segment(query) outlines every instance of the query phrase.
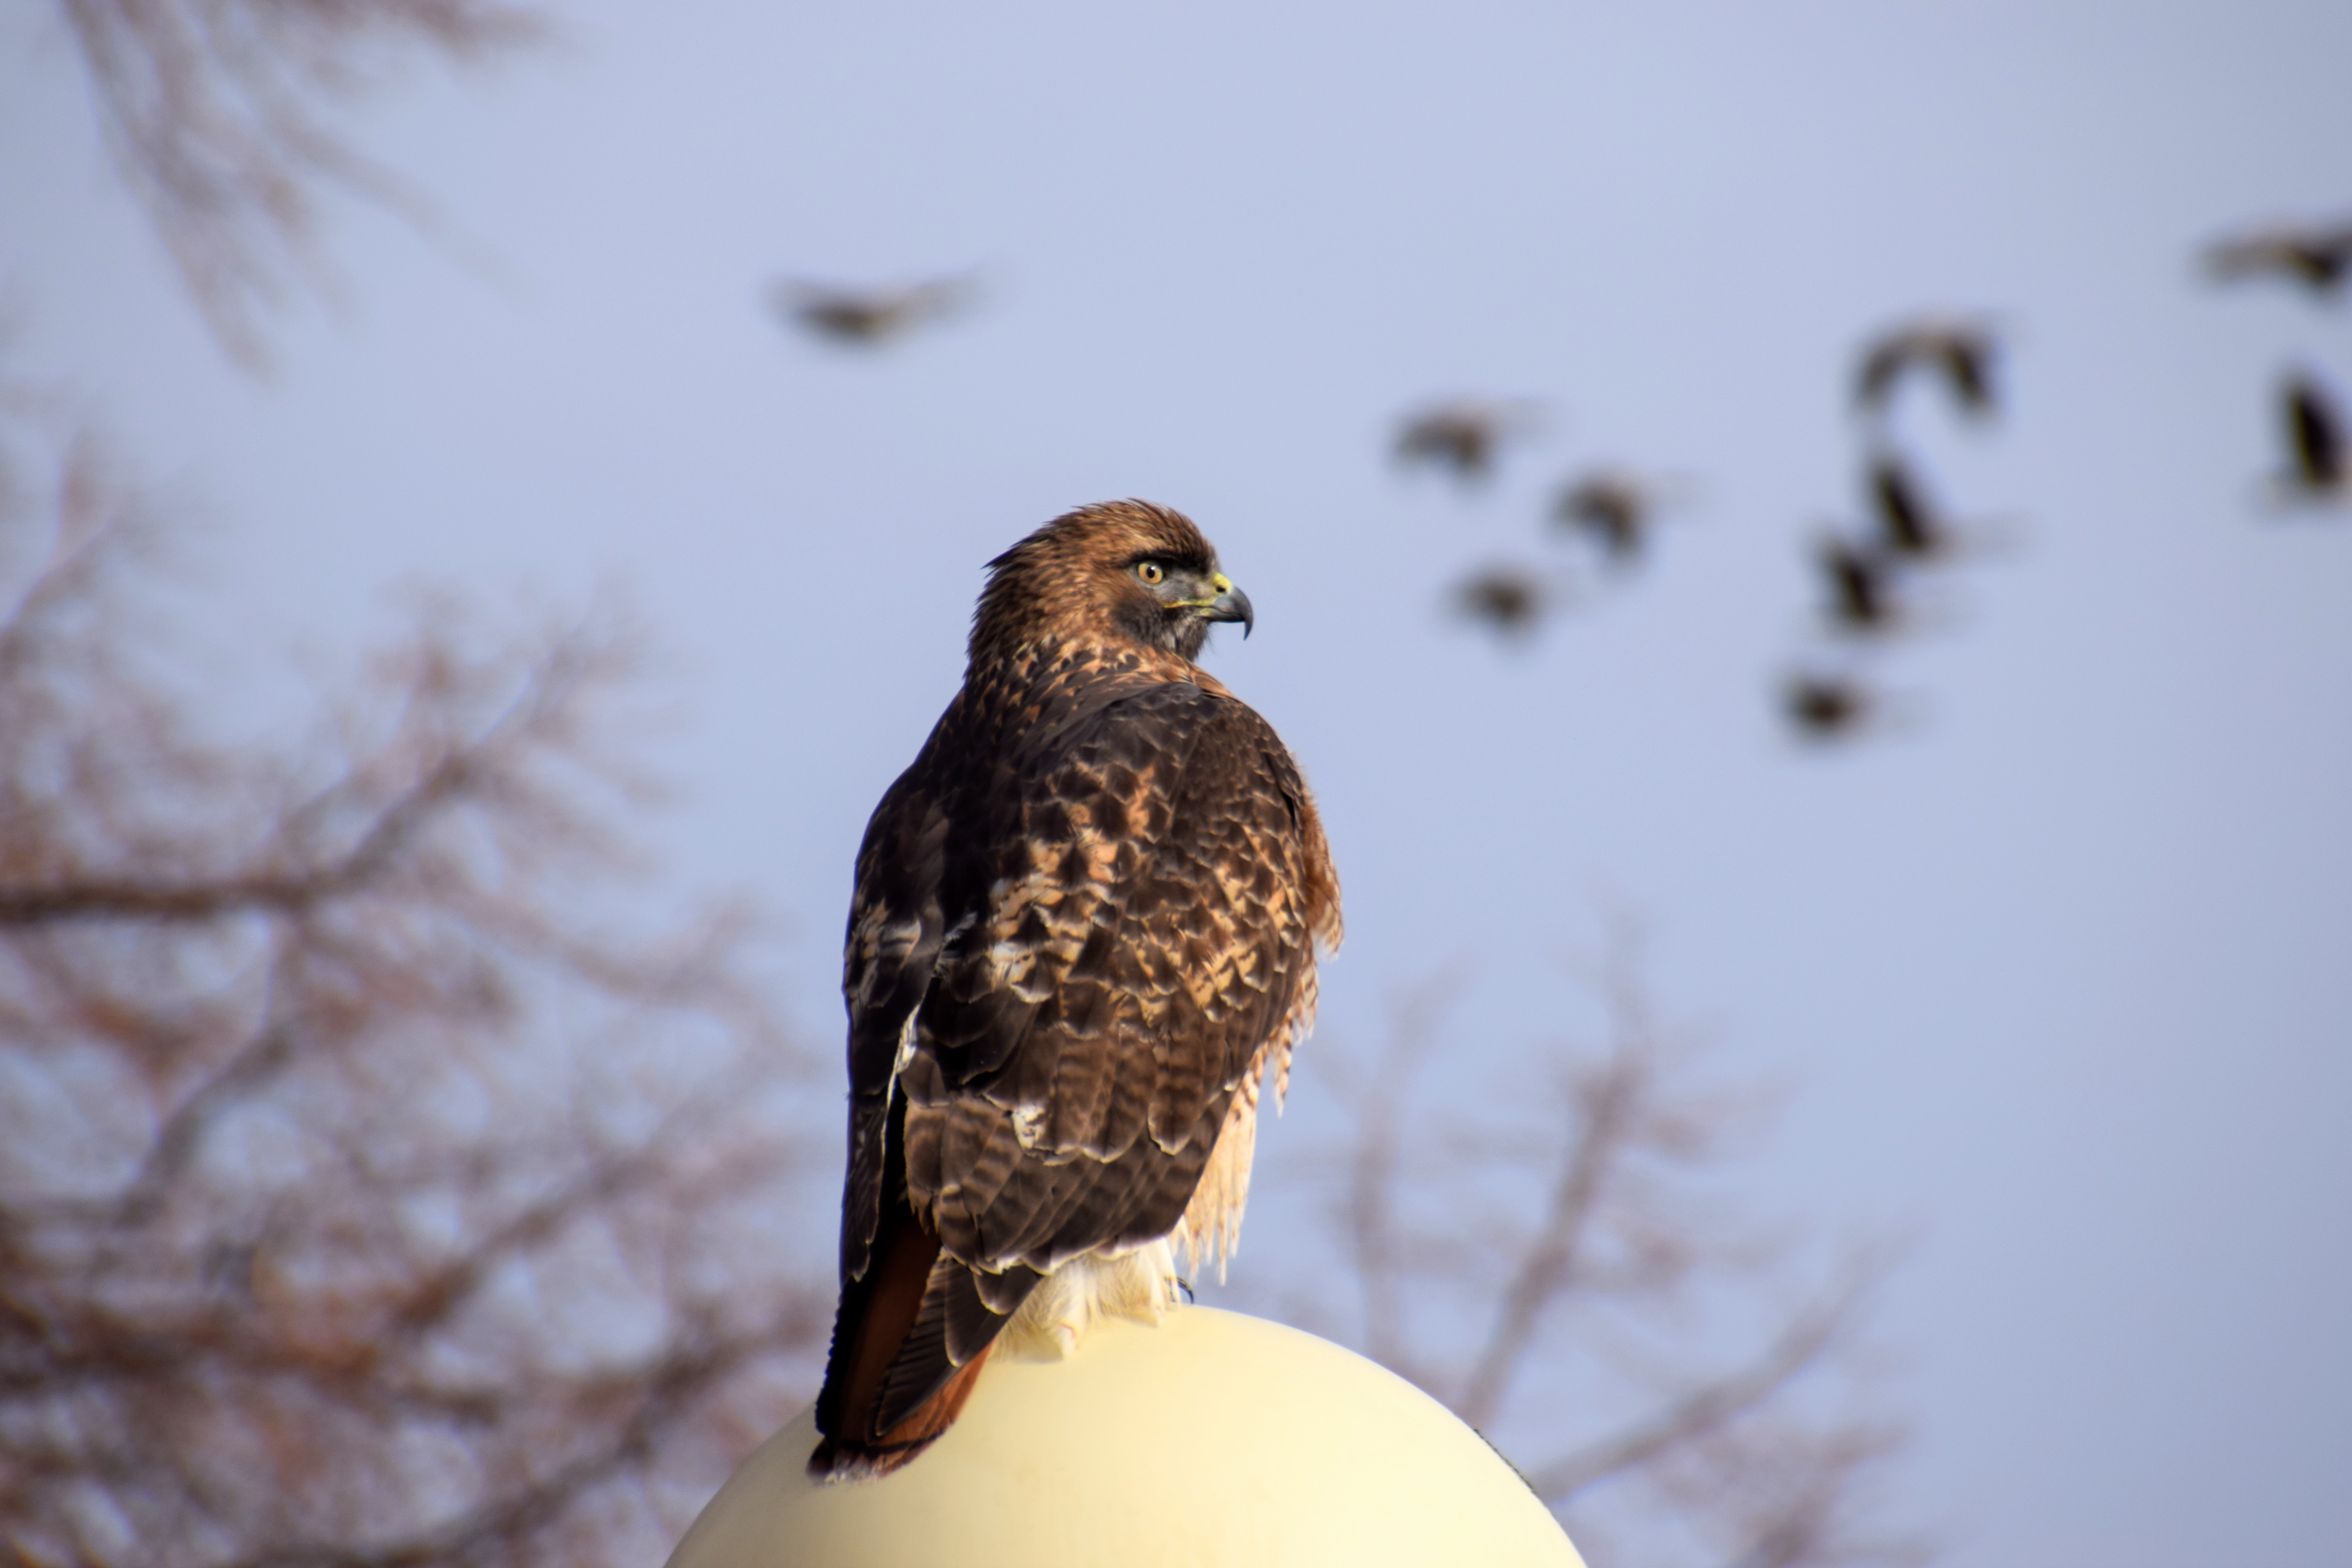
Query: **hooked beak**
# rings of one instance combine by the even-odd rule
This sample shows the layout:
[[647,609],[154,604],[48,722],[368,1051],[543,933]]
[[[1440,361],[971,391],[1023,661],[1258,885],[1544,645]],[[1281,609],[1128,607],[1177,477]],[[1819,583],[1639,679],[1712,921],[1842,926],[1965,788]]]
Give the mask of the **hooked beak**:
[[1244,628],[1244,635],[1245,641],[1254,628],[1254,611],[1247,595],[1233,584],[1229,578],[1221,573],[1212,578],[1218,595],[1203,609],[1203,618],[1212,623],[1241,623]]

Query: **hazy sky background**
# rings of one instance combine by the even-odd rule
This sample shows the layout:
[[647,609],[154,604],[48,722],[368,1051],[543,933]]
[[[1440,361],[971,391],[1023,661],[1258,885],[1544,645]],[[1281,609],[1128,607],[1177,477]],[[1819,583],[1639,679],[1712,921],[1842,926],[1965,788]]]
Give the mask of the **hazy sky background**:
[[[1327,973],[1321,1049],[1370,1048],[1395,989],[1464,954],[1477,963],[1452,1072],[1486,1078],[1551,1030],[1565,988],[1556,960],[1615,898],[1647,913],[1664,1002],[1719,1028],[1727,1061],[1801,1085],[1755,1181],[1760,1202],[1824,1226],[1912,1224],[1922,1237],[1880,1316],[1921,1431],[1898,1476],[1898,1513],[1945,1532],[1957,1568],[2352,1562],[2352,516],[2281,522],[2262,510],[2277,370],[2307,359],[2352,391],[2352,305],[2200,281],[2194,247],[2242,219],[2352,208],[2352,7],[2307,5],[562,5],[562,47],[457,82],[419,70],[358,120],[361,142],[435,195],[460,245],[438,249],[379,213],[340,209],[328,235],[347,303],[284,318],[275,382],[243,378],[206,338],[96,139],[79,66],[48,5],[7,7],[0,98],[0,253],[24,370],[68,375],[167,495],[214,530],[191,548],[228,690],[308,648],[346,658],[417,579],[559,605],[617,584],[656,633],[681,722],[663,746],[683,805],[652,829],[691,886],[747,885],[779,917],[792,1009],[814,1030],[837,1028],[835,938],[863,817],[953,690],[982,561],[1072,503],[1139,493],[1190,511],[1259,607],[1254,639],[1222,638],[1208,663],[1278,725],[1318,785],[1347,887],[1349,944]],[[1846,373],[1866,331],[1922,306],[1993,310],[2014,329],[2006,418],[1975,431],[1921,397],[1900,415],[1958,507],[2018,519],[2019,548],[1952,574],[1926,635],[1886,665],[1913,717],[1900,733],[1822,755],[1780,733],[1771,683],[1810,637],[1810,536],[1859,503]],[[1637,578],[1515,652],[1445,619],[1443,587],[1474,563],[1535,552],[1549,485],[1596,458],[1686,470],[1705,495]],[[983,308],[876,358],[830,352],[776,328],[760,302],[771,274],[890,280],[979,263]],[[1545,435],[1470,499],[1385,459],[1399,411],[1455,391],[1543,398]],[[1283,1244],[1255,1226],[1239,1267]]]

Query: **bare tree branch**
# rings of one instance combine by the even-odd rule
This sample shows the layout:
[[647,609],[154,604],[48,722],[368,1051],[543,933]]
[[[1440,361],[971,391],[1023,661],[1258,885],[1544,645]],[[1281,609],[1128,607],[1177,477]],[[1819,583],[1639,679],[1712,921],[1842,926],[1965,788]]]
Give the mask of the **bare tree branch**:
[[1412,991],[1396,1001],[1389,1041],[1368,1082],[1355,1080],[1329,1052],[1309,1058],[1317,1071],[1349,1102],[1359,1132],[1349,1151],[1344,1204],[1345,1226],[1370,1354],[1419,1382],[1423,1374],[1412,1366],[1400,1280],[1408,1267],[1402,1223],[1395,1210],[1402,1142],[1400,1121],[1401,1092],[1433,1046],[1437,1018],[1460,988],[1462,975],[1449,973]]
[[1549,1502],[1563,1503],[1591,1486],[1656,1459],[1673,1447],[1711,1432],[1768,1401],[1811,1366],[1850,1330],[1860,1290],[1851,1287],[1812,1305],[1789,1324],[1750,1365],[1697,1386],[1647,1417],[1528,1472],[1528,1484]]
[[[1886,1269],[1886,1254],[1866,1250],[1830,1282],[1791,1290],[1777,1263],[1784,1250],[1719,1217],[1704,1194],[1732,1129],[1753,1113],[1756,1095],[1697,1083],[1687,1034],[1658,1025],[1621,925],[1608,955],[1586,978],[1608,1028],[1601,1049],[1553,1048],[1566,1093],[1552,1114],[1522,1092],[1451,1105],[1417,1071],[1440,1053],[1440,1015],[1458,987],[1440,981],[1394,1002],[1389,1042],[1362,1079],[1317,1055],[1350,1119],[1343,1157],[1318,1154],[1314,1167],[1337,1177],[1335,1240],[1342,1268],[1315,1277],[1323,1289],[1355,1293],[1368,1352],[1435,1394],[1507,1449],[1556,1456],[1524,1471],[1536,1493],[1564,1510],[1589,1552],[1632,1561],[1644,1544],[1658,1562],[1780,1568],[1916,1563],[1924,1555],[1918,1541],[1871,1531],[1862,1521],[1871,1477],[1901,1443],[1899,1427],[1825,1409],[1824,1394],[1845,1384],[1869,1288]],[[1511,1080],[1523,1090],[1540,1069],[1542,1052],[1517,1053]],[[1314,1291],[1288,1292],[1304,1317],[1328,1321]]]
[[[414,835],[470,794],[501,782],[497,763],[499,752],[528,741],[531,730],[555,713],[576,693],[582,672],[570,668],[577,650],[564,649],[564,656],[531,670],[523,692],[476,739],[438,756],[378,813],[348,850],[327,863],[288,870],[257,869],[192,884],[105,876],[37,887],[0,887],[0,926],[71,920],[212,921],[253,910],[297,916],[321,902],[356,892],[396,863]],[[281,837],[294,837],[351,793],[349,781],[289,815]]]
[[[27,563],[0,630],[0,1559],[61,1567],[580,1568],[656,1558],[734,1463],[805,1394],[830,1317],[829,1247],[793,1223],[831,1205],[798,1185],[824,1168],[799,1152],[814,1071],[735,957],[741,918],[727,911],[663,934],[595,921],[630,907],[613,812],[644,796],[600,716],[629,645],[600,625],[489,648],[447,615],[433,615],[346,700],[338,748],[323,757],[207,742],[183,700],[141,674],[124,589],[141,511],[85,444],[57,455],[53,506],[0,513],[0,563]],[[0,448],[26,445],[0,409]]]
[[320,184],[337,185],[424,223],[426,208],[413,192],[328,127],[326,110],[354,94],[391,55],[422,48],[457,60],[476,58],[532,40],[544,30],[536,10],[500,0],[59,0],[91,79],[105,132],[128,184],[146,211],[196,304],[224,347],[247,368],[263,369],[269,360],[257,318],[283,299],[291,276],[319,277],[314,238]]
[[1457,1407],[1464,1419],[1477,1427],[1490,1424],[1535,1335],[1542,1313],[1559,1294],[1575,1287],[1580,1255],[1608,1178],[1618,1164],[1633,1113],[1648,1079],[1645,1042],[1637,1036],[1618,1051],[1580,1094],[1578,1124],[1564,1149],[1548,1214],[1504,1290],[1496,1317]]

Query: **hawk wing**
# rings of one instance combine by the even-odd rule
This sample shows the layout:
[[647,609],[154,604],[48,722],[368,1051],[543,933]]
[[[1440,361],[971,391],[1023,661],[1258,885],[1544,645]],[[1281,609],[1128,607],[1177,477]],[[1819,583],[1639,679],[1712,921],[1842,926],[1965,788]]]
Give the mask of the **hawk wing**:
[[1273,729],[1239,700],[1185,682],[1129,688],[1041,732],[987,772],[933,793],[903,780],[879,811],[861,862],[845,977],[851,1005],[852,1144],[844,1230],[845,1289],[867,1273],[894,1204],[904,1203],[935,1243],[912,1322],[883,1372],[865,1437],[890,1429],[983,1349],[1045,1271],[1085,1252],[1126,1250],[1166,1237],[1184,1215],[1237,1087],[1274,1052],[1279,1060],[1313,1012],[1315,941],[1339,938],[1336,883],[1304,781]]

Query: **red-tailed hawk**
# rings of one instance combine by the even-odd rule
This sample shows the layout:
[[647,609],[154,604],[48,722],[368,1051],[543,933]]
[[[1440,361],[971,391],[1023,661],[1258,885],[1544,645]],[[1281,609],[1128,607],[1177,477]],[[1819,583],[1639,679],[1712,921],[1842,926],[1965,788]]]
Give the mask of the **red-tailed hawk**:
[[851,1089],[838,1313],[809,1468],[819,1474],[883,1473],[911,1458],[954,1421],[991,1347],[1008,1328],[1030,1346],[1067,1349],[1097,1312],[1152,1317],[1176,1299],[1175,1249],[1224,1257],[1242,1217],[1262,1081],[1271,1068],[1279,1091],[1317,1001],[1316,949],[1341,939],[1338,883],[1314,805],[1293,757],[1269,724],[1193,663],[1213,622],[1252,624],[1251,607],[1192,522],[1162,507],[1128,500],[1084,509],[1048,523],[994,561],[974,618],[965,681],[913,763],[877,806],[859,854],[844,961]]

